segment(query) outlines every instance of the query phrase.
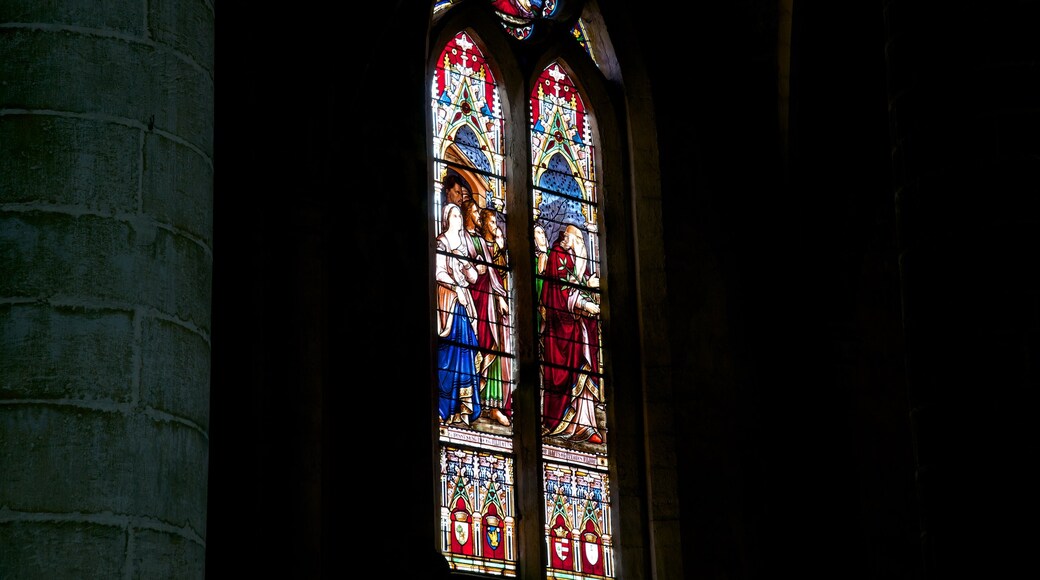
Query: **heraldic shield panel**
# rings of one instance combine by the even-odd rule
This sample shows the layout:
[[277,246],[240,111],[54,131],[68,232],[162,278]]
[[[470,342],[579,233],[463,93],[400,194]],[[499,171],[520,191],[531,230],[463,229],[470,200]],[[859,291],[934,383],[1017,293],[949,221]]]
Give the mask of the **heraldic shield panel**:
[[544,466],[544,478],[546,525],[546,538],[548,554],[548,579],[599,579],[613,577],[613,551],[608,482],[606,474],[575,465],[557,464],[546,462]]
[[455,569],[508,576],[516,576],[514,496],[513,475],[513,461],[509,457],[488,452],[441,446],[441,490],[442,502],[441,515],[442,549]]

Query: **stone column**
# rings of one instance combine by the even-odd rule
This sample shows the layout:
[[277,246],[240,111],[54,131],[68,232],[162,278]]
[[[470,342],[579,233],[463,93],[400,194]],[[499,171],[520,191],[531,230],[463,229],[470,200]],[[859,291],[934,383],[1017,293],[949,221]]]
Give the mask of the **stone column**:
[[1036,89],[1040,68],[1035,32],[1038,2],[957,3],[885,1],[890,119],[907,359],[908,392],[915,440],[916,472],[921,511],[922,548],[927,577],[1005,577],[1032,549],[1014,530],[1033,518],[1026,508],[1036,491],[1026,465],[1035,454],[1034,407],[1025,403],[1037,386],[1038,302],[1040,155],[1040,94]]
[[31,0],[4,0],[0,6],[0,578],[202,578],[204,574],[207,494],[212,245],[214,11],[211,0],[141,0],[42,2]]

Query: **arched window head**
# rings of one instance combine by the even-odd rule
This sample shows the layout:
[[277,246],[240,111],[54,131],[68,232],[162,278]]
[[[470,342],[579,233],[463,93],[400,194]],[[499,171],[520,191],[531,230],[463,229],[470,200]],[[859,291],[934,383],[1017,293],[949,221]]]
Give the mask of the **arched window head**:
[[[557,28],[574,29],[578,26],[576,20],[584,5],[584,0],[468,0],[470,2],[485,2],[508,35],[518,40],[529,41],[538,41],[551,36],[551,31]],[[434,0],[434,14],[438,15],[455,6],[461,4],[467,0]]]

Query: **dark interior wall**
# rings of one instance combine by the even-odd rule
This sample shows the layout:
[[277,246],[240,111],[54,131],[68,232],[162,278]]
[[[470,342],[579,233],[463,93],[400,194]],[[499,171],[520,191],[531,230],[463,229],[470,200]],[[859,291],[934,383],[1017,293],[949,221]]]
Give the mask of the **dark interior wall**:
[[909,422],[905,391],[885,89],[882,7],[873,3],[793,3],[789,137],[786,163],[778,118],[777,49],[778,3],[696,3],[670,13],[689,28],[682,34],[659,34],[653,43],[659,55],[683,55],[656,61],[657,105],[669,118],[660,124],[662,170],[673,340],[691,347],[676,350],[680,417],[691,444],[684,449],[683,543],[689,553],[687,564],[699,577],[737,578],[766,577],[779,573],[842,578],[913,577],[920,567]]
[[[213,341],[214,364],[211,412],[223,418],[211,429],[210,522],[207,544],[207,577],[236,574],[319,577],[321,519],[315,517],[323,496],[312,484],[321,473],[322,444],[313,437],[325,425],[311,414],[322,402],[320,386],[327,370],[310,364],[327,355],[327,287],[315,279],[315,266],[327,268],[327,243],[313,244],[314,239],[327,240],[327,223],[323,218],[334,146],[321,120],[329,120],[331,94],[321,89],[326,75],[307,75],[303,63],[328,67],[333,63],[321,55],[320,25],[297,13],[261,14],[255,11],[223,9],[216,29],[225,74],[216,92],[220,169],[216,171],[215,220],[223,224],[215,240],[214,306],[221,312],[215,324],[219,338]],[[314,320],[314,311],[324,311],[325,320]]]
[[387,5],[384,27],[376,19],[361,27],[335,7],[273,12],[225,7],[216,29],[224,72],[216,97],[219,169],[216,174],[215,219],[222,225],[215,235],[213,415],[219,418],[211,428],[210,518],[207,558],[208,576],[323,577],[366,570],[370,560],[392,562],[398,552],[433,554],[432,523],[421,521],[430,510],[408,500],[427,488],[432,499],[429,337],[428,281],[425,268],[408,268],[425,246],[425,149],[424,85],[426,16],[420,11]]
[[[794,3],[789,156],[783,157],[777,115],[777,2],[667,2],[664,13],[603,0],[605,18],[625,18],[629,38],[647,59],[658,129],[670,333],[674,364],[675,416],[649,418],[678,424],[683,567],[690,578],[774,578],[781,572],[820,578],[924,578],[924,570],[908,391],[891,144],[884,5],[875,1]],[[213,356],[208,576],[240,573],[290,577],[332,575],[366,560],[422,551],[433,544],[427,505],[416,508],[405,499],[424,486],[432,493],[427,272],[414,265],[413,249],[425,246],[427,170],[424,115],[426,14],[411,3],[398,1],[362,26],[318,9],[277,14],[224,7],[216,25],[220,71],[216,94]],[[1028,288],[1015,295],[1021,316],[997,354],[1018,353],[1011,382],[1021,388],[1036,380],[1036,301]],[[966,547],[979,533],[950,526],[943,531]],[[1026,444],[1003,441],[1002,459],[1012,458]],[[977,516],[976,523],[1005,525],[1012,516]],[[1000,485],[987,482],[980,491],[999,494]],[[990,415],[982,424],[995,429],[1000,420]],[[1003,430],[1012,440],[1026,431]]]
[[926,562],[933,577],[970,576],[1007,577],[1028,564],[1031,538],[1018,532],[1024,522],[1035,520],[1035,470],[1017,469],[1019,462],[1036,454],[1036,431],[1029,400],[1039,381],[1037,339],[1040,323],[1040,281],[1035,266],[1040,237],[1038,200],[1040,145],[1038,122],[1040,48],[1027,26],[1040,18],[1040,2],[958,3],[942,8],[897,0],[885,4],[890,117],[907,357],[908,396],[914,427]]

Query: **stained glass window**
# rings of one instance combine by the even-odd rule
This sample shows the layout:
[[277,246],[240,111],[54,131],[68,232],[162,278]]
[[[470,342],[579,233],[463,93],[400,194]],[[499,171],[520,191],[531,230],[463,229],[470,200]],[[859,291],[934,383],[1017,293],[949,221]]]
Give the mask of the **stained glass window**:
[[572,30],[573,35],[577,41],[585,50],[590,56],[595,64],[599,67],[592,44],[592,40],[584,21],[582,18],[578,18]]
[[[495,58],[472,29],[462,27],[435,50],[430,89],[432,152],[431,232],[434,239],[435,325],[439,469],[439,549],[453,570],[485,576],[531,576],[522,567],[538,566],[548,579],[603,580],[615,577],[616,536],[611,508],[606,351],[600,322],[602,259],[595,120],[571,69],[562,61],[551,62],[530,86],[517,91],[500,86],[498,63],[519,61]],[[478,0],[504,28],[480,27],[480,33],[526,38],[556,12],[562,1]],[[587,33],[581,20],[575,27],[546,27],[562,42],[578,41],[591,54]],[[518,248],[507,247],[508,210],[532,212],[510,222],[521,229],[512,239],[531,241]],[[529,376],[519,376],[518,335],[531,346],[521,350]],[[507,170],[530,163],[531,173],[507,178]],[[461,3],[457,0],[434,1],[435,14]],[[464,21],[465,16],[445,16],[443,27]],[[530,515],[521,522],[517,506],[525,506]],[[509,70],[511,84],[525,76]],[[513,94],[518,102],[501,102]],[[528,550],[521,562],[520,545]]]
[[511,523],[515,509],[512,492],[512,394],[515,386],[514,291],[505,234],[507,226],[503,144],[505,126],[501,112],[500,93],[493,70],[478,43],[467,32],[459,32],[442,49],[431,85],[434,167],[437,185],[432,201],[435,242],[438,410],[442,461],[442,551],[453,568],[515,577],[516,566]]
[[433,7],[434,14],[438,14],[450,8],[462,0],[434,0]]
[[597,579],[614,577],[613,549],[608,496],[607,474],[599,470],[584,468],[579,465],[558,464],[547,461],[544,465],[544,483],[546,510],[546,535],[549,554],[547,579]]
[[527,39],[532,35],[538,19],[554,17],[558,8],[557,0],[489,0],[504,29],[512,36],[521,40]]
[[513,513],[513,461],[509,456],[483,451],[470,450],[448,446],[441,446],[441,524],[443,550],[449,556],[453,569],[509,576],[516,576],[515,535],[515,519]]
[[546,542],[549,550],[548,571],[549,578],[587,579],[613,576],[613,556],[609,524],[606,386],[602,371],[605,358],[600,323],[600,273],[599,215],[592,119],[571,76],[559,61],[545,67],[530,96],[534,233],[539,308],[537,314],[540,373],[542,451],[544,466],[543,488],[545,500]]

